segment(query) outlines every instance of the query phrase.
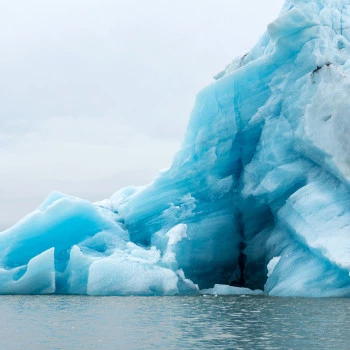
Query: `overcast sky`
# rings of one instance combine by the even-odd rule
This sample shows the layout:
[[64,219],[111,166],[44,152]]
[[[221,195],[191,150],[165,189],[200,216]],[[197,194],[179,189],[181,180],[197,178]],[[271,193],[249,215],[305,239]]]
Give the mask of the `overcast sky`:
[[141,185],[150,182],[160,168],[169,167],[174,152],[179,148],[197,92],[212,81],[212,77],[226,66],[236,56],[246,53],[265,31],[267,24],[277,16],[284,0],[81,0],[13,0],[0,3],[0,197],[0,232],[37,207],[47,194],[56,190],[88,199],[93,201],[111,196],[118,189],[127,185]]

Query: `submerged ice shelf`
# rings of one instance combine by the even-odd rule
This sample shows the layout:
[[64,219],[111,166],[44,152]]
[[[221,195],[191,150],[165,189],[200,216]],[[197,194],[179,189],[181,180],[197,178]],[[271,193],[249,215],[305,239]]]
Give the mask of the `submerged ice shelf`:
[[248,54],[237,59],[216,77],[216,81],[198,95],[181,150],[176,154],[172,166],[157,177],[152,184],[141,188],[129,187],[121,190],[108,199],[95,204],[59,193],[52,193],[37,210],[0,235],[0,294],[46,294],[51,293],[105,295],[167,295],[204,293],[223,294],[248,293],[250,289],[281,296],[350,296],[350,3],[345,0],[287,0],[279,17],[268,26],[268,31]]

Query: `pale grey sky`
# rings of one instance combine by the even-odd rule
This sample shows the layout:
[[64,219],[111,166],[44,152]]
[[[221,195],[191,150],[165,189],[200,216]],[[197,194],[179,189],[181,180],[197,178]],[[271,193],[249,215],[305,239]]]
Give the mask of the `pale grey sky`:
[[0,161],[0,232],[36,208],[49,192],[57,190],[94,201],[108,197],[123,186],[145,184],[151,181],[159,169],[169,166],[173,155],[179,147],[197,92],[211,82],[213,75],[222,70],[235,57],[248,51],[265,31],[267,24],[277,16],[284,0],[258,1],[254,0],[14,0],[0,3]]

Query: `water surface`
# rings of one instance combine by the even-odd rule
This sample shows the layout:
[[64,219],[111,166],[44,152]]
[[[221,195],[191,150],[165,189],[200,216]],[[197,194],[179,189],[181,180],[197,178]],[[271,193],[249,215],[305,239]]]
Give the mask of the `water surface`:
[[273,298],[261,296],[209,297],[102,297],[58,296],[0,296],[0,349],[124,349],[309,349],[329,349],[346,350],[350,349],[350,299],[317,299]]

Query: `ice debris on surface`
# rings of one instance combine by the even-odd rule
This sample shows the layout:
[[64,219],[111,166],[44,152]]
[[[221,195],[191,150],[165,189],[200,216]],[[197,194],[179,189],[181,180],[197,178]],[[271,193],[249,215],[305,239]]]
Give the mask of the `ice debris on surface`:
[[105,295],[155,295],[200,294],[200,290],[210,289],[213,293],[243,291],[235,288],[259,289],[270,295],[285,296],[350,296],[350,2],[345,0],[287,0],[278,19],[273,22],[256,46],[247,54],[237,59],[216,77],[216,81],[199,93],[182,146],[169,169],[160,173],[153,183],[142,188],[130,187],[121,190],[109,199],[94,204],[58,193],[51,194],[40,208],[0,235],[0,294],[30,294],[51,293]]

